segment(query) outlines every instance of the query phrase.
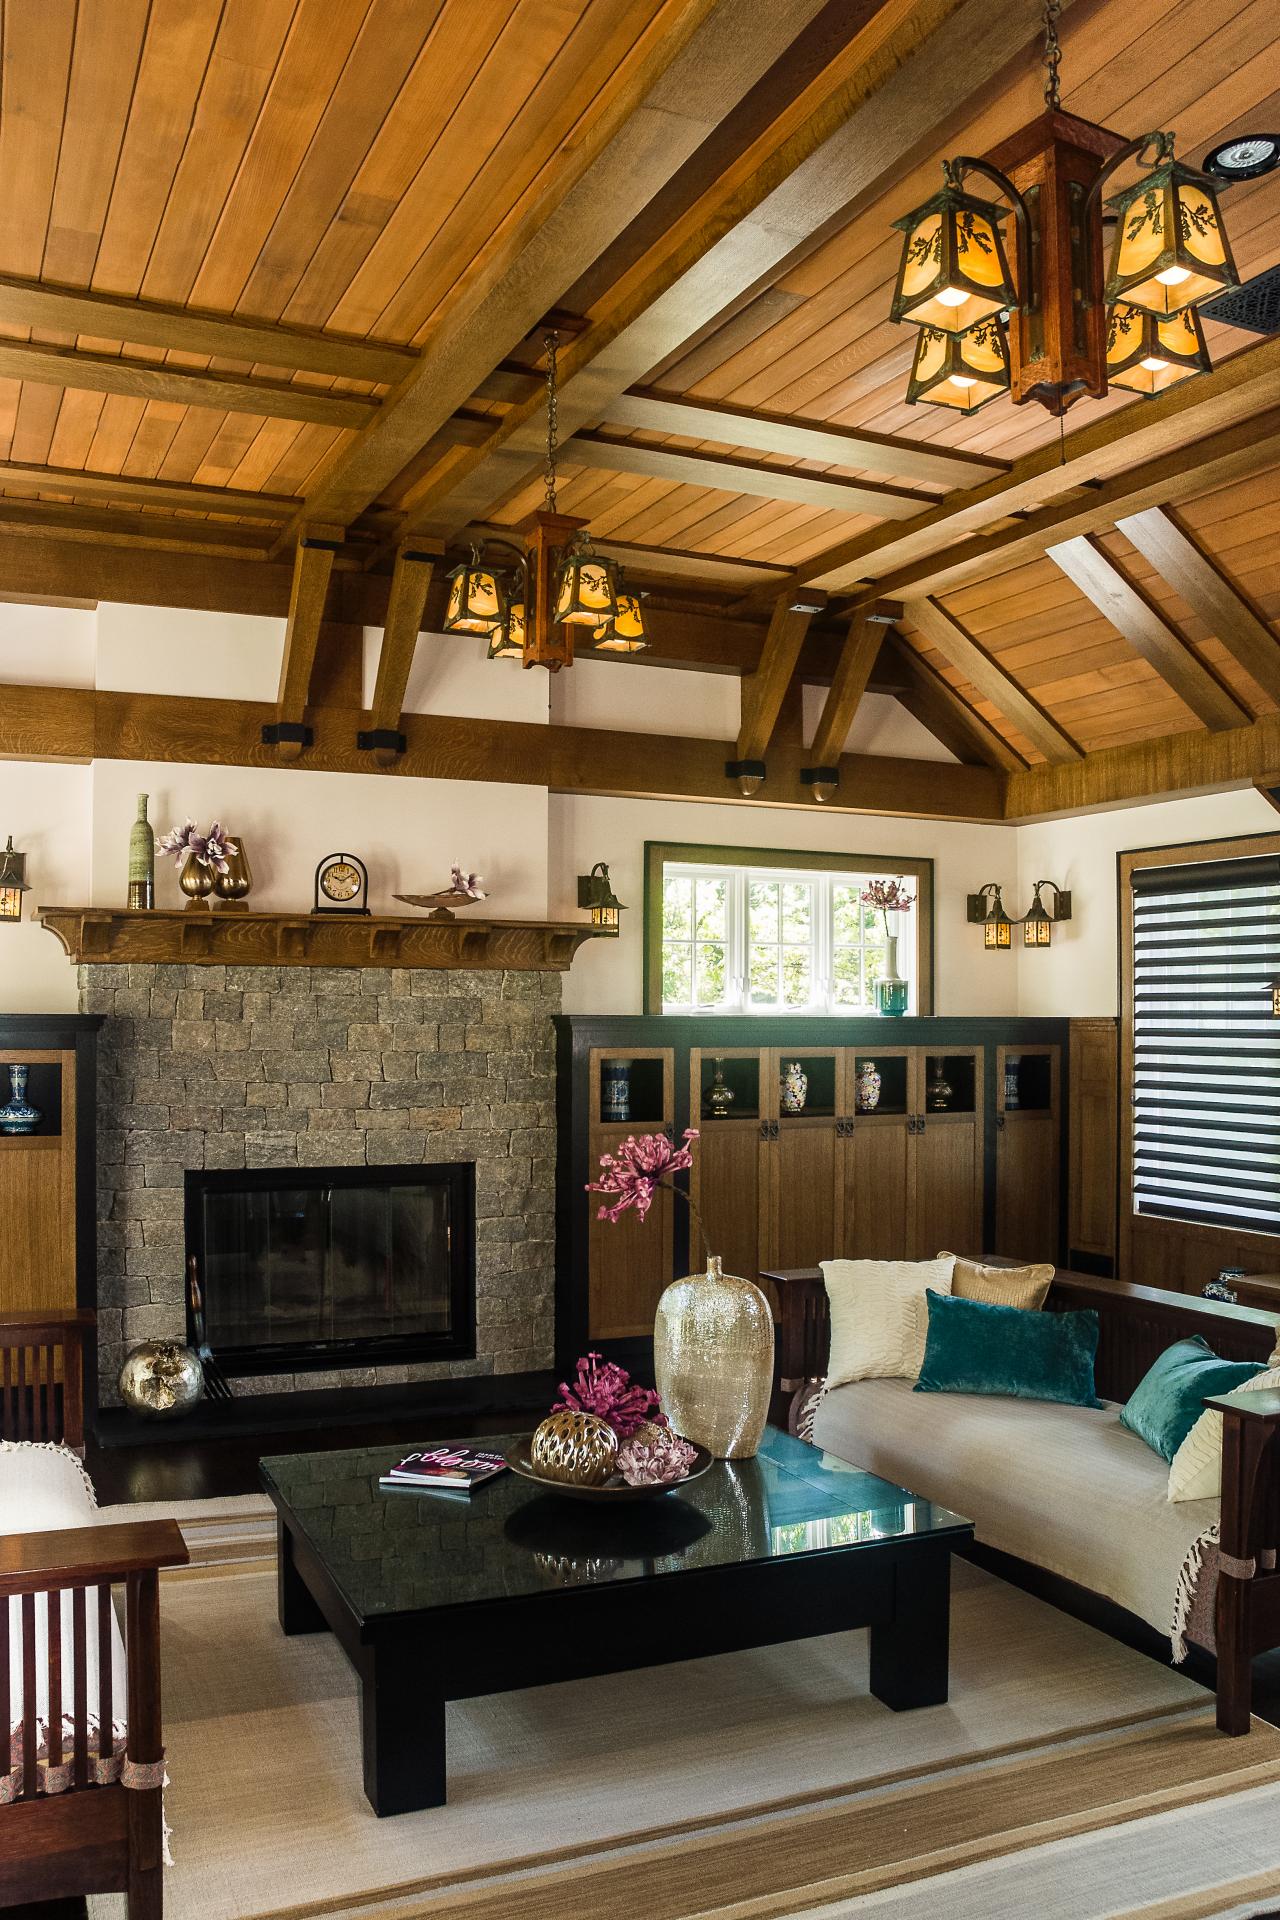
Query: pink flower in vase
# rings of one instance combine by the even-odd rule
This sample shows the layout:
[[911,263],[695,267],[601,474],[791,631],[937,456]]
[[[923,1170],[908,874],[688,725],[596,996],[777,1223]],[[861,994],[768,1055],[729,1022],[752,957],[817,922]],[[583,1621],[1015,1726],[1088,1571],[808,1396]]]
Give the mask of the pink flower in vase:
[[678,1148],[664,1133],[630,1136],[612,1153],[600,1157],[602,1180],[587,1184],[586,1190],[612,1197],[612,1204],[599,1206],[596,1217],[614,1223],[629,1209],[634,1208],[642,1221],[652,1205],[655,1192],[666,1176],[692,1167],[692,1155],[688,1144],[699,1137],[696,1129],[685,1129],[684,1144]]

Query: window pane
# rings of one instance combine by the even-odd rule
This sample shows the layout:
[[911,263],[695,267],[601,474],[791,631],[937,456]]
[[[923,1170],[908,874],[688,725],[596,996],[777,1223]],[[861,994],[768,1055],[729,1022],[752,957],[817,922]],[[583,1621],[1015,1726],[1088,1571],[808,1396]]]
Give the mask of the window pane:
[[807,942],[811,939],[812,919],[812,886],[804,883],[786,883],[782,888],[783,939],[793,943]]
[[724,941],[726,934],[726,913],[727,883],[722,879],[697,881],[696,894],[696,913],[695,932],[698,939]]
[[690,1005],[692,996],[692,950],[686,945],[667,944],[663,949],[662,996],[665,1005]]
[[884,917],[879,909],[868,906],[863,909],[864,936],[868,943],[883,944],[886,936]]
[[776,943],[779,938],[779,897],[780,889],[778,884],[753,881],[750,886],[749,899],[750,931],[751,943]]
[[808,1004],[811,996],[811,962],[808,948],[788,947],[783,951],[783,976],[785,1004],[789,1006],[802,1006]]
[[834,997],[838,1004],[852,1006],[862,1004],[861,956],[858,947],[840,947],[835,950],[833,965]]
[[692,933],[692,913],[693,881],[688,878],[677,877],[665,879],[663,890],[663,933],[665,939],[688,940]]
[[865,998],[868,1005],[874,1000],[874,982],[885,974],[887,962],[886,950],[882,946],[878,949],[867,948],[865,955]]
[[776,1005],[779,999],[779,956],[777,947],[752,947],[750,956],[749,983],[750,1000],[754,1004]]
[[862,919],[858,888],[835,887],[832,892],[834,939],[837,945],[857,943],[861,939]]
[[721,944],[699,944],[696,949],[696,972],[697,1004],[702,1007],[718,1005],[724,999],[726,978],[725,949]]

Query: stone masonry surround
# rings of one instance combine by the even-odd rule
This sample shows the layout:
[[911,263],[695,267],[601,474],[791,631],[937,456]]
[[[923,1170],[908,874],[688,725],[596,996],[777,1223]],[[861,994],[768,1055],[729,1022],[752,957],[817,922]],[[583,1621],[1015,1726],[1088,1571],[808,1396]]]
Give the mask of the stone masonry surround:
[[98,1292],[101,1398],[113,1405],[119,1368],[126,1351],[144,1338],[186,1338],[184,1178],[186,1170],[476,1162],[477,1354],[473,1360],[262,1377],[232,1383],[243,1393],[526,1371],[552,1366],[554,1334],[554,1014],[560,1009],[561,977],[557,972],[111,964],[79,967],[80,1010],[107,1016],[99,1036],[98,1133]]

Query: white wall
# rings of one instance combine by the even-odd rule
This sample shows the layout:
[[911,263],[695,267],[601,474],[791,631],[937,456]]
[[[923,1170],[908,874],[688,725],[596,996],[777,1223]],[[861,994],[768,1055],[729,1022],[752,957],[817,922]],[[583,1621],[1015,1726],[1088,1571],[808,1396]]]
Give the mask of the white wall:
[[0,847],[11,833],[16,848],[27,854],[26,873],[32,889],[23,899],[27,918],[20,924],[0,925],[0,1012],[65,1012],[77,1008],[76,974],[52,934],[29,918],[38,904],[86,904],[90,890],[89,822],[91,809],[91,771],[90,767],[0,761]]
[[97,608],[96,686],[101,689],[256,702],[274,702],[278,693],[285,632],[284,619],[106,603]]
[[95,610],[0,603],[0,684],[90,687],[94,686],[97,621]]

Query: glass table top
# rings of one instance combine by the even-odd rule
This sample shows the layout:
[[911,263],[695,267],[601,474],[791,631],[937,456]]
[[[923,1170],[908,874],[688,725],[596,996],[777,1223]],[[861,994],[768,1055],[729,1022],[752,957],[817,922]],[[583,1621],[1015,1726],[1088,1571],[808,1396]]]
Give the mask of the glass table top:
[[[537,1594],[552,1589],[669,1577],[687,1571],[865,1548],[915,1536],[970,1532],[969,1521],[770,1427],[755,1459],[717,1463],[687,1490],[612,1509],[543,1493],[509,1470],[466,1495],[380,1489],[378,1477],[416,1444],[270,1457],[261,1461],[263,1484],[285,1506],[359,1619]],[[517,1436],[485,1436],[481,1444],[502,1450]]]

